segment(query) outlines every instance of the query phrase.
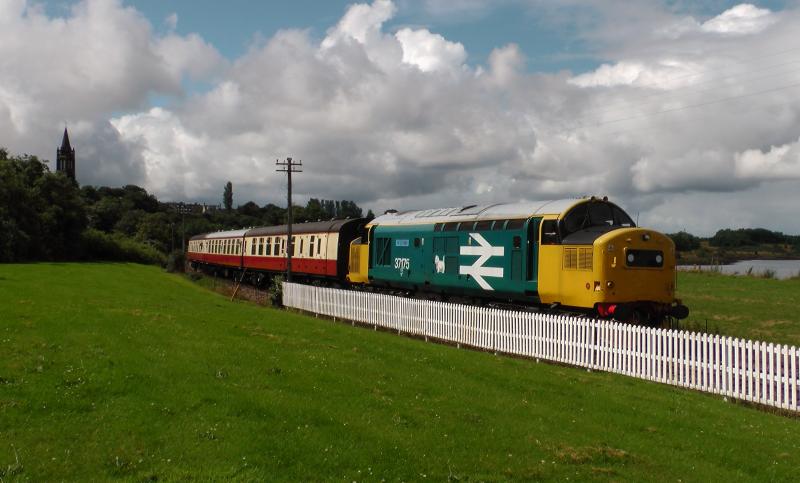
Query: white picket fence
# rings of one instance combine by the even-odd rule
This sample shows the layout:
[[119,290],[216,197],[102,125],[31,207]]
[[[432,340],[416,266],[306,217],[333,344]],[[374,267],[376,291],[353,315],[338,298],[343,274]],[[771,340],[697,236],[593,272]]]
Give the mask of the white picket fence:
[[798,370],[800,351],[796,347],[678,330],[647,328],[594,319],[494,309],[412,299],[379,294],[283,283],[283,305],[314,313],[487,350],[545,360],[624,375],[697,390],[790,410],[798,411]]

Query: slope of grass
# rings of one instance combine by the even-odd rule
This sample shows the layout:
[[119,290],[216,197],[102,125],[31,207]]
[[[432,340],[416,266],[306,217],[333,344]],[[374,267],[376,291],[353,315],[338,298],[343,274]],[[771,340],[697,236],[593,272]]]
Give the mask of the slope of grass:
[[800,279],[780,280],[740,276],[731,276],[714,273],[696,273],[678,272],[678,295],[690,309],[690,316],[686,325],[704,330],[707,324],[709,331],[737,337],[800,346]]
[[725,402],[714,397],[622,377],[456,349],[228,300],[153,267],[116,264],[39,264],[35,265],[0,265],[0,479],[29,481],[122,479],[131,481],[200,479],[261,480],[506,480],[579,479],[718,481],[795,480],[800,463],[800,421]]

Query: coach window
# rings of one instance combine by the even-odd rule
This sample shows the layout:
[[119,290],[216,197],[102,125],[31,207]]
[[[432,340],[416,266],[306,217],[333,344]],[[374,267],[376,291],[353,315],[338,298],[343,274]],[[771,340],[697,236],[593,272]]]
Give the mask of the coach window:
[[265,246],[264,251],[265,255],[270,255],[271,249],[271,242],[272,238],[270,237],[266,237],[265,240]]
[[299,251],[299,256],[303,256],[304,252],[304,244],[305,238],[303,237],[302,236],[300,240]]
[[309,255],[312,256],[314,255],[315,243],[315,236],[313,235],[310,236],[309,249]]
[[319,255],[321,254],[322,240],[321,236],[319,240],[318,238],[317,249],[317,255]]

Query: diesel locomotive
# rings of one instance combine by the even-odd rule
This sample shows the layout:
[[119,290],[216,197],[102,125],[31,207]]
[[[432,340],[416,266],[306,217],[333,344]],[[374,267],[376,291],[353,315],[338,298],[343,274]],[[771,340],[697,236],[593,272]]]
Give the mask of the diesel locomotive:
[[[512,304],[582,313],[641,324],[657,324],[669,317],[683,319],[689,311],[676,297],[675,246],[670,238],[656,231],[637,227],[627,212],[605,198],[586,198],[536,202],[467,206],[442,209],[388,213],[373,220],[354,219],[293,225],[293,275],[308,279],[319,279],[360,289],[400,291],[425,296]],[[255,282],[286,270],[286,226],[205,234],[190,239],[188,258],[192,266],[249,273]]]

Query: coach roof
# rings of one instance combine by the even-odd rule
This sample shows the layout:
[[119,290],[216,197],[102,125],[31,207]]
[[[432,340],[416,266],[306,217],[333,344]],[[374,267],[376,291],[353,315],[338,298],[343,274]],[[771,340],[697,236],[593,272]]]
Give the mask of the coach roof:
[[[292,235],[322,233],[339,232],[344,225],[350,222],[357,221],[360,219],[346,219],[342,220],[335,220],[294,224],[292,226]],[[256,236],[268,236],[285,235],[287,232],[287,225],[278,225],[280,226],[259,227],[248,230],[245,236],[249,237]]]

